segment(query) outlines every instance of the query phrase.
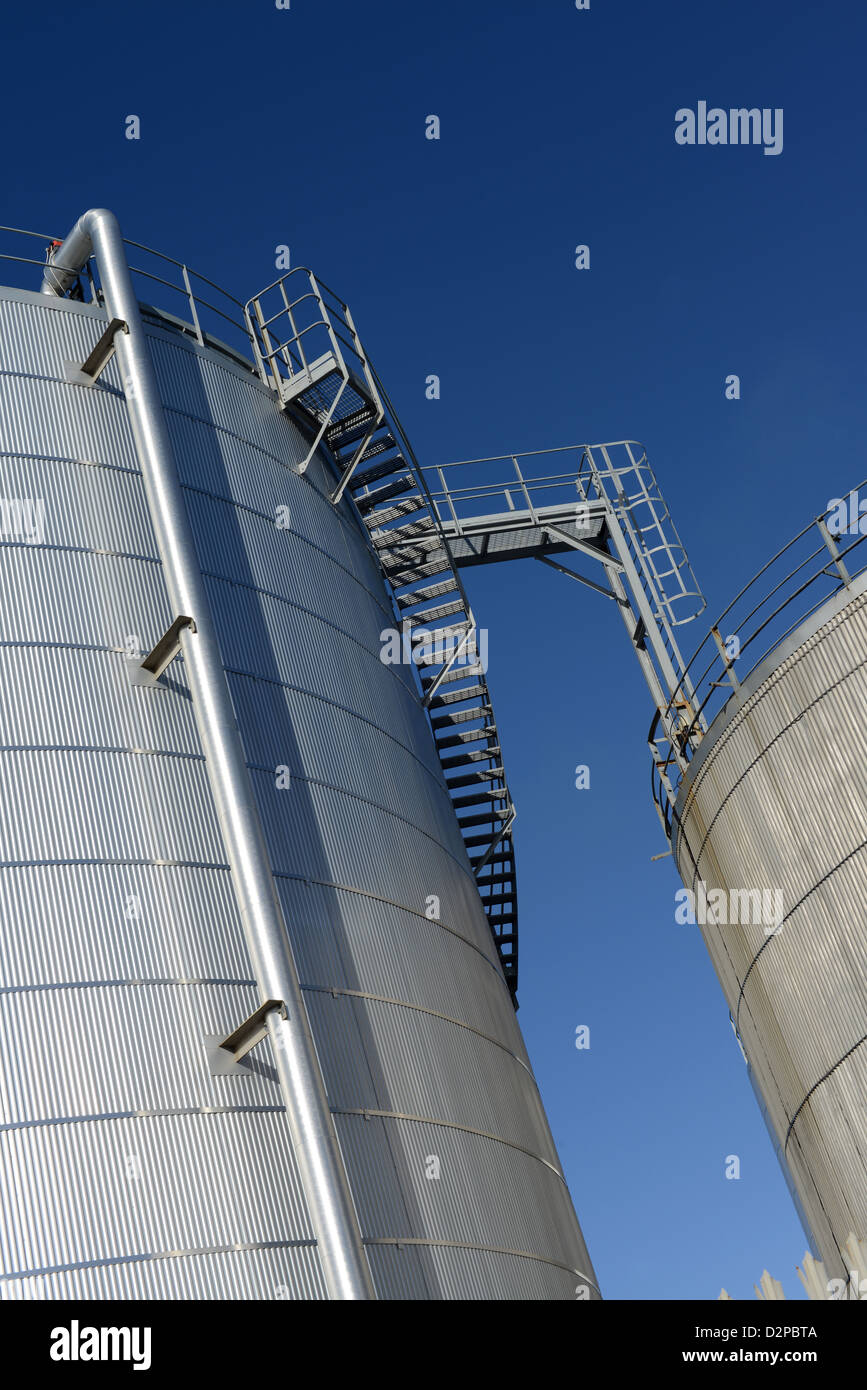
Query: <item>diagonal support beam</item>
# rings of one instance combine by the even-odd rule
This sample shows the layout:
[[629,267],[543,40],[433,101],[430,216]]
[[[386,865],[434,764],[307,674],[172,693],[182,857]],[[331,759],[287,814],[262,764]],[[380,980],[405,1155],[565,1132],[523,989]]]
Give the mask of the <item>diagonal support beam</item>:
[[195,633],[197,629],[194,621],[191,617],[183,615],[178,617],[152,650],[141,662],[142,668],[158,679],[167,668],[180,650],[180,634],[186,627]]
[[540,562],[581,583],[623,606],[629,606],[627,601],[603,586],[596,583],[558,563],[546,556],[536,556],[535,558]]
[[96,382],[115,353],[115,339],[118,332],[129,333],[129,327],[126,321],[114,316],[83,364],[79,366],[73,363],[66,363],[66,378],[75,384],[91,386]]
[[612,556],[605,551],[578,540],[555,526],[548,524],[542,527],[545,533],[568,545],[578,551],[603,564],[606,568],[618,573],[623,571],[624,567],[621,561]]
[[260,1042],[268,1033],[268,1015],[276,1011],[283,1020],[289,1017],[285,1003],[280,1000],[268,999],[233,1032],[219,1043],[220,1048],[230,1054],[234,1062],[238,1062]]

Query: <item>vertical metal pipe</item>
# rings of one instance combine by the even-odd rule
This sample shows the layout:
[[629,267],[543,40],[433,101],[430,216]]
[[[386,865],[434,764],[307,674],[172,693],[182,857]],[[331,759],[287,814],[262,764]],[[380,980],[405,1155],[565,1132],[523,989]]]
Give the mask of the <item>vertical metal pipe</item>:
[[147,498],[173,611],[194,617],[197,630],[183,629],[180,638],[199,732],[243,926],[261,998],[283,1000],[288,1018],[273,1011],[267,1020],[294,1147],[330,1298],[371,1300],[375,1295],[366,1256],[275,884],[175,462],[117,218],[105,208],[85,212],[57,252],[52,266],[46,268],[42,291],[61,295],[93,252],[97,257],[108,317],[124,320],[129,332],[117,332],[115,343]]

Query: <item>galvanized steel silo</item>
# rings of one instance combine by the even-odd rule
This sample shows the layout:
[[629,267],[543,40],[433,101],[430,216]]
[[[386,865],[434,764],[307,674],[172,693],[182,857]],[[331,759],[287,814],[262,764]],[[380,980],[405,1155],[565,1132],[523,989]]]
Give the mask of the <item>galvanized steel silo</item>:
[[[89,387],[75,373],[104,335],[109,315],[100,305],[41,295],[33,289],[0,289],[0,469],[9,524],[2,539],[0,891],[3,941],[0,959],[0,1274],[3,1297],[317,1298],[327,1295],[309,1199],[289,1137],[272,1041],[264,1039],[239,1068],[214,1064],[214,1047],[260,1004],[197,724],[183,649],[156,684],[141,673],[141,657],[175,622],[129,417],[129,386],[116,355]],[[348,495],[333,505],[334,466],[320,450],[303,476],[297,470],[311,443],[241,356],[166,314],[146,312],[146,337],[260,819],[376,1295],[385,1298],[575,1298],[576,1286],[596,1297],[595,1280],[514,1014],[512,1000],[410,670],[380,661],[380,631],[395,621],[370,537]]]
[[716,712],[684,768],[675,805],[666,808],[678,870],[697,907],[700,928],[718,975],[771,1133],[801,1216],[830,1278],[846,1277],[846,1238],[867,1230],[867,735],[867,577],[860,530],[834,535],[833,505],[767,564],[724,614],[690,666],[696,692],[685,701],[683,749],[700,728],[701,710]]

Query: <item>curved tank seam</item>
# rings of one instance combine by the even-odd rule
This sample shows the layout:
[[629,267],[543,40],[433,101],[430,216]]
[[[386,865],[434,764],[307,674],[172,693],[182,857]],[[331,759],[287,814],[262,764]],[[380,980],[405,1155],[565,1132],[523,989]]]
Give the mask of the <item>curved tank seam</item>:
[[[448,923],[431,919],[414,907],[378,895],[357,886],[276,870],[273,878],[355,894],[394,908],[428,925],[445,931],[476,952],[489,966],[507,989],[496,963],[474,942]],[[0,861],[0,869],[87,867],[186,868],[229,872],[228,864],[212,862],[117,858],[113,859],[78,859],[11,861]]]
[[[204,763],[204,754],[169,749],[106,745],[38,744],[19,744],[15,745],[0,745],[0,753],[60,753],[135,756],[161,758]],[[425,837],[453,859],[457,867],[466,872],[459,859],[433,834],[420,825],[390,808],[355,791],[302,773],[292,773],[293,779],[311,786],[316,786],[363,803],[397,820]],[[251,762],[246,765],[253,771],[273,776],[273,768]]]
[[[212,987],[239,988],[254,988],[256,982],[251,979],[227,977],[130,977],[18,985],[0,986],[0,997],[69,990],[181,987],[202,988]],[[367,1000],[414,1011],[449,1023],[467,1031],[499,1048],[523,1068],[538,1090],[538,1084],[530,1067],[505,1043],[466,1021],[410,1001],[335,985],[307,984],[301,982],[303,992]]]
[[[304,774],[292,774],[293,780],[324,789],[360,802],[398,821],[405,826],[416,831],[448,855],[459,869],[472,876],[456,855],[431,832],[398,812],[362,794]],[[251,770],[270,776],[274,776],[274,768],[256,763],[247,763]]]
[[0,1281],[18,1280],[84,1270],[191,1257],[198,1257],[216,1254],[250,1253],[259,1251],[301,1248],[316,1250],[317,1246],[316,1239],[310,1236],[278,1241],[237,1243],[224,1245],[195,1247],[183,1249],[136,1253],[34,1268],[29,1270],[16,1271],[0,1275]]
[[493,960],[472,940],[446,922],[429,918],[417,909],[354,885],[341,884],[300,874],[293,874],[286,871],[274,870],[274,878],[333,889],[358,895],[405,912],[430,926],[441,928],[456,937],[479,954],[495,972],[508,991],[508,986],[500,973],[497,962]]
[[171,1118],[190,1118],[198,1116],[220,1116],[236,1114],[281,1114],[285,1112],[285,1104],[242,1104],[231,1105],[186,1106],[147,1108],[51,1116],[35,1119],[6,1122],[0,1125],[0,1134],[28,1130],[127,1120],[137,1120]]
[[[707,827],[697,854],[693,855],[687,839],[687,846],[695,868],[692,882],[694,888],[698,869],[698,865],[716,821],[730,799],[742,786],[750,773],[762,760],[769,751],[804,718],[807,713],[822,702],[829,694],[841,686],[859,671],[867,665],[867,657],[836,681],[827,687],[782,728],[775,735],[743,770],[733,785],[722,800]],[[759,702],[771,693],[773,687],[769,686],[758,695],[757,699],[742,711],[745,719]],[[695,785],[691,787],[689,801],[693,800],[703,777],[704,770],[712,764],[712,759],[703,765]],[[724,732],[724,738],[731,731],[736,731],[741,721],[733,719]],[[684,815],[678,819],[683,835],[683,820],[689,808],[684,806]]]
[[[226,666],[225,669],[228,674],[263,683],[304,695],[328,705],[362,722],[375,731],[383,735],[413,758],[423,770],[427,771],[440,786],[444,786],[436,772],[424,762],[414,750],[400,740],[389,730],[382,727],[365,715],[326,695],[295,684],[238,667]],[[124,650],[120,648],[104,650]]]
[[472,1033],[476,1036],[499,1048],[515,1061],[532,1079],[538,1091],[538,1084],[530,1068],[508,1045],[465,1021],[425,1006],[408,1001],[364,991],[337,986],[321,985],[306,985],[302,983],[302,989],[307,992],[361,999],[400,1008],[405,1008],[448,1023]]
[[[224,668],[228,674],[271,685],[300,694],[340,710],[351,718],[359,720],[406,752],[435,782],[441,791],[445,786],[435,769],[427,765],[412,748],[405,744],[390,731],[365,715],[317,691],[240,668],[228,666]],[[32,649],[84,651],[113,655],[127,655],[126,648],[115,646],[56,640],[52,641],[39,639],[0,639],[0,649]],[[162,686],[166,690],[172,687]]]
[[[382,612],[387,617],[394,617],[390,609],[366,583],[330,551],[319,545],[309,537],[289,526],[280,528],[305,544],[346,574]],[[264,521],[273,527],[275,523],[271,515],[239,500],[190,483],[182,483],[183,491],[203,496]]]
[[96,858],[80,857],[78,858],[62,858],[0,861],[0,869],[71,867],[154,867],[187,868],[229,872],[229,864],[215,861],[191,861],[156,858],[134,858],[114,857]]
[[822,1077],[818,1079],[806,1094],[791,1120],[787,1132],[784,1147],[785,1152],[794,1126],[802,1110],[816,1090],[824,1083],[842,1063],[867,1041],[867,1032],[845,1052]]
[[198,987],[255,987],[255,980],[237,977],[155,977],[133,976],[125,978],[111,978],[0,986],[0,996],[80,989],[84,990],[106,988],[185,986]]
[[367,1120],[372,1118],[394,1120],[411,1123],[425,1124],[440,1128],[449,1129],[498,1143],[531,1158],[550,1170],[563,1184],[568,1189],[564,1175],[550,1160],[535,1152],[502,1136],[446,1119],[401,1112],[396,1112],[367,1107],[353,1108],[336,1107],[330,1107],[333,1115],[358,1117]]
[[[399,663],[382,663],[380,655],[376,650],[368,647],[354,634],[317,611],[306,606],[287,596],[253,583],[241,580],[214,571],[202,570],[203,577],[250,591],[260,596],[269,598],[279,603],[284,604],[326,625],[352,642],[386,669],[391,676],[399,682],[403,690],[411,695],[418,701],[418,694],[412,685],[402,679],[397,669]],[[15,543],[26,547],[28,542],[22,541]],[[365,594],[369,594],[368,590],[364,589]]]
[[780,934],[784,925],[820,886],[828,881],[839,869],[867,847],[867,839],[865,839],[834,865],[810,887],[785,915],[777,928],[764,941],[751,962],[740,986],[735,1016],[736,1029],[739,1023],[740,1008],[747,982],[754,967],[767,946]]
[[579,1269],[547,1256],[534,1252],[523,1251],[506,1247],[485,1246],[472,1243],[444,1239],[407,1237],[364,1237],[365,1246],[416,1246],[455,1249],[470,1252],[503,1255],[535,1261],[556,1267],[570,1274],[578,1276],[592,1286],[602,1296],[596,1283]]
[[87,459],[61,455],[53,455],[16,451],[10,451],[0,450],[0,458],[25,462],[32,461],[50,463],[66,463],[95,468],[99,468],[129,476],[140,478],[141,474],[140,469],[131,466],[112,463],[105,460]]
[[7,539],[0,541],[0,546],[7,549],[20,549],[36,552],[52,552],[94,555],[139,562],[161,566],[158,558],[140,553],[120,551],[105,547],[87,546],[56,542]]

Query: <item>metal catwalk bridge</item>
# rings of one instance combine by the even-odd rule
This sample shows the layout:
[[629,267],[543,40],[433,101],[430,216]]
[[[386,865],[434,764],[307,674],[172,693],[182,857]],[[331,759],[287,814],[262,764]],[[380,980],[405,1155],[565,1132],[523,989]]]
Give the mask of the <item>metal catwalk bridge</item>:
[[[629,441],[483,459],[423,471],[357,334],[348,306],[306,269],[299,267],[247,302],[246,317],[260,375],[307,432],[310,446],[302,471],[320,446],[330,451],[336,466],[335,503],[348,489],[362,517],[392,597],[397,622],[415,649],[422,693],[439,758],[488,920],[514,998],[518,976],[517,894],[512,830],[516,812],[508,787],[476,621],[461,578],[463,568],[518,559],[536,559],[615,603],[654,699],[665,739],[675,750],[700,738],[703,726],[693,707],[673,629],[699,615],[705,604],[643,448]],[[594,579],[565,565],[566,559],[592,566]],[[567,471],[536,473],[553,460]]]

